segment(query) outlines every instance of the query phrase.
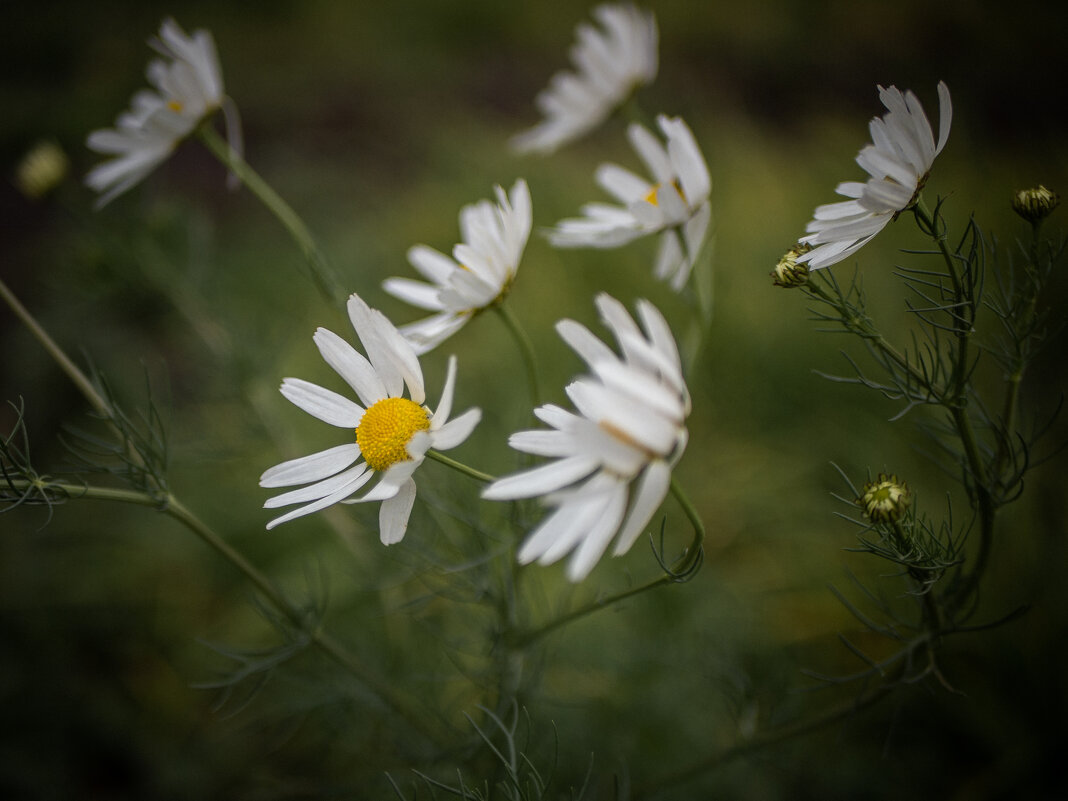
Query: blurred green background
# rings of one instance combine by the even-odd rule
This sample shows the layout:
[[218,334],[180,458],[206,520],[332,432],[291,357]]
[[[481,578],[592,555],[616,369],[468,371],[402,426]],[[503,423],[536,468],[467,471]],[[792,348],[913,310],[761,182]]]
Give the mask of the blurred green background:
[[[411,529],[399,547],[378,544],[374,510],[348,507],[265,532],[259,474],[275,462],[337,443],[335,433],[292,407],[275,390],[284,375],[334,382],[310,340],[317,324],[351,333],[302,276],[299,250],[249,192],[227,193],[222,169],[197,142],[186,143],[142,185],[98,213],[80,179],[97,159],[83,147],[87,131],[110,126],[143,81],[148,39],[165,15],[215,34],[228,91],[242,112],[248,161],[302,214],[347,285],[401,323],[418,314],[379,291],[383,277],[413,274],[403,255],[417,241],[448,251],[458,238],[458,209],[524,176],[532,188],[535,228],[548,226],[596,196],[592,168],[606,158],[634,166],[619,119],[548,159],[514,157],[506,139],[537,120],[532,101],[566,57],[585,6],[568,2],[267,2],[7,3],[0,12],[0,165],[0,274],[67,350],[98,365],[132,408],[143,400],[146,376],[169,429],[173,490],[298,599],[328,598],[327,624],[357,652],[461,726],[493,661],[493,611],[478,601],[494,574],[472,563],[508,539],[501,508],[471,506],[472,486],[434,463],[424,468]],[[554,787],[578,786],[592,758],[591,798],[647,784],[737,740],[748,720],[767,727],[815,712],[856,690],[814,692],[803,668],[844,675],[862,666],[836,639],[859,628],[826,585],[862,601],[849,573],[877,582],[898,602],[902,587],[862,554],[831,493],[847,493],[832,462],[859,484],[868,470],[897,472],[936,518],[955,486],[921,455],[912,416],[891,424],[895,403],[820,378],[812,371],[847,372],[840,338],[817,333],[799,295],[772,288],[767,273],[839,181],[861,178],[853,160],[879,107],[875,84],[915,89],[933,117],[939,78],[953,91],[954,129],[926,192],[950,196],[945,214],[958,232],[971,213],[1009,249],[1025,229],[1007,209],[1014,190],[1039,183],[1068,192],[1064,94],[1068,13],[1047,3],[689,2],[647,2],[661,25],[660,78],[639,96],[647,111],[684,115],[703,147],[715,185],[715,320],[689,384],[695,400],[689,448],[677,472],[709,527],[705,569],[692,583],[640,596],[551,636],[528,662],[531,757],[557,767]],[[457,764],[475,781],[486,776],[487,755],[434,762],[364,691],[310,653],[294,657],[256,693],[247,681],[229,698],[203,687],[234,668],[215,647],[258,649],[278,642],[241,578],[177,525],[149,511],[82,503],[0,516],[0,795],[11,798],[392,798],[385,771],[409,788],[413,766],[454,781]],[[1004,512],[979,620],[991,620],[1025,603],[1032,611],[1011,625],[948,642],[942,669],[956,691],[920,686],[830,728],[747,756],[662,791],[662,798],[1064,798],[1066,561],[1061,421],[1054,429],[1021,501]],[[562,385],[582,367],[550,328],[564,315],[594,325],[594,293],[653,299],[682,334],[691,308],[650,277],[653,241],[609,252],[555,251],[532,235],[509,303],[534,338],[548,400],[563,401]],[[514,469],[504,438],[529,422],[520,366],[498,320],[487,314],[423,360],[430,387],[439,387],[448,352],[460,361],[457,409],[480,405],[486,419],[456,456],[493,473]],[[55,474],[71,463],[58,432],[84,422],[85,403],[6,309],[0,311],[0,401],[24,399],[36,467]],[[650,549],[640,544],[621,560],[605,560],[584,584],[569,588],[559,567],[529,570],[524,596],[533,621],[657,575]],[[920,239],[905,217],[857,256],[871,302],[890,332],[909,327],[891,270]],[[48,201],[27,202],[10,182],[20,156],[42,137],[58,141],[73,161],[72,178]],[[1064,332],[1056,332],[1026,383],[1025,420],[1048,419],[1065,389]],[[685,519],[666,502],[669,548],[686,544]],[[485,531],[472,533],[452,518],[458,507]],[[1064,309],[1063,276],[1048,301]],[[998,386],[993,368],[977,377],[984,388]],[[10,431],[15,414],[3,408],[0,429]],[[1048,227],[1063,230],[1063,208]]]

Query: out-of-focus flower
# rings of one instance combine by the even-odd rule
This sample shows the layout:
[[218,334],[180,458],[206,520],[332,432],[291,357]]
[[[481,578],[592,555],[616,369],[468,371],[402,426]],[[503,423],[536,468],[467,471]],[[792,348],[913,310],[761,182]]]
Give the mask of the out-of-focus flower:
[[811,247],[803,243],[799,243],[781,258],[771,273],[774,285],[786,288],[794,288],[802,286],[808,282],[809,270],[807,265],[798,262],[799,257],[810,251]]
[[917,97],[910,91],[903,93],[894,86],[887,88],[879,87],[879,97],[889,113],[871,120],[869,127],[873,142],[861,150],[855,161],[871,176],[866,183],[852,181],[839,184],[835,191],[850,200],[819,206],[805,229],[810,234],[800,240],[812,246],[812,250],[798,258],[812,269],[820,269],[844,260],[865,245],[902,211],[914,205],[927,179],[935,158],[946,144],[952,122],[952,107],[949,90],[944,82],[940,82],[937,89],[939,100],[939,136],[936,144],[930,123]]
[[[470,434],[482,415],[478,409],[471,409],[450,422],[456,371],[455,358],[450,357],[445,385],[437,409],[432,412],[424,405],[425,391],[420,364],[413,350],[387,318],[353,293],[347,302],[350,319],[368,356],[361,355],[347,341],[327,329],[319,328],[313,338],[325,361],[351,386],[361,403],[310,382],[294,378],[285,378],[280,390],[285,397],[312,416],[337,427],[355,430],[355,441],[276,465],[262,475],[259,485],[270,488],[300,485],[309,485],[268,499],[266,509],[298,504],[305,504],[267,523],[267,529],[342,502],[380,502],[380,538],[385,545],[396,543],[403,538],[417,490],[412,476],[430,448],[446,450],[461,444]],[[351,499],[378,472],[382,476],[377,485],[361,498]],[[405,384],[410,397],[402,397]]]
[[[165,58],[150,61],[146,74],[154,90],[141,90],[134,95],[129,109],[118,116],[115,128],[93,131],[86,142],[90,149],[114,157],[91,170],[86,178],[87,185],[102,194],[96,205],[101,207],[139,182],[168,157],[178,143],[189,134],[208,116],[223,105],[225,99],[221,71],[213,38],[209,32],[197,29],[190,37],[170,18],[162,23],[158,39],[153,39],[148,43]],[[238,147],[236,130],[228,118],[232,147]]]
[[510,436],[509,445],[519,451],[554,458],[553,462],[497,480],[483,491],[483,498],[498,500],[540,497],[554,509],[520,546],[518,561],[549,564],[574,551],[566,572],[571,581],[583,580],[615,537],[614,555],[626,553],[646,526],[670,488],[672,466],[683,453],[688,438],[685,420],[692,408],[675,341],[661,313],[648,301],[638,301],[637,308],[642,330],[620,302],[603,293],[595,299],[602,321],[615,337],[620,356],[579,323],[564,319],[557,324],[558,333],[587,364],[592,372],[565,387],[577,413],[552,404],[538,407],[534,414],[552,430],[521,431]]
[[507,197],[502,188],[496,187],[497,205],[485,200],[463,207],[459,217],[462,242],[453,248],[453,259],[425,245],[416,245],[407,252],[408,259],[414,268],[431,283],[396,277],[385,280],[383,287],[388,293],[415,306],[435,312],[432,316],[399,329],[418,355],[429,351],[457,331],[478,312],[502,300],[514,280],[532,225],[531,199],[526,182],[519,178]]
[[658,70],[658,30],[654,15],[629,4],[605,4],[594,8],[593,13],[601,28],[583,22],[576,27],[577,40],[570,53],[576,72],[560,72],[553,76],[548,87],[537,96],[535,103],[545,118],[543,122],[511,139],[512,148],[520,152],[551,153],[563,145],[581,137],[599,125],[637,88],[654,80]]
[[1046,218],[1060,203],[1060,196],[1056,193],[1041,185],[1034,188],[1023,190],[1019,190],[1013,198],[1012,207],[1015,212],[1026,220],[1033,223],[1040,222]]
[[16,168],[15,179],[16,186],[27,197],[34,200],[42,198],[58,186],[65,178],[70,166],[68,157],[59,145],[52,141],[43,141],[38,143],[25,155]]
[[893,522],[901,519],[911,502],[911,494],[906,484],[898,480],[897,476],[880,473],[875,481],[865,484],[861,497],[856,502],[863,510],[865,515],[873,522]]
[[711,180],[705,160],[690,129],[682,119],[659,115],[657,122],[665,138],[665,144],[643,126],[632,123],[627,132],[632,145],[652,177],[652,182],[616,164],[601,164],[595,174],[596,183],[623,205],[589,203],[582,207],[584,217],[561,220],[547,235],[555,247],[584,247],[611,248],[623,245],[645,235],[662,232],[654,272],[658,278],[668,280],[676,291],[684,286],[708,234],[711,218],[710,196]]

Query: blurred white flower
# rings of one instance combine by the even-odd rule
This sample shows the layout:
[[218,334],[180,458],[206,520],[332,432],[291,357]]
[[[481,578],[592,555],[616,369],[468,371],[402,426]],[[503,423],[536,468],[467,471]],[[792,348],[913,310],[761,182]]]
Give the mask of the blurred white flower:
[[[170,18],[161,24],[159,38],[148,43],[165,58],[151,61],[147,69],[147,78],[154,90],[141,90],[133,96],[130,109],[118,116],[115,128],[95,131],[88,136],[87,145],[92,150],[116,157],[92,169],[86,177],[86,184],[95,191],[104,193],[97,202],[98,209],[136,184],[168,157],[178,143],[195,129],[200,122],[224,104],[224,90],[215,44],[209,31],[197,30],[190,37]],[[228,118],[232,147],[238,147],[238,134],[233,120]]]
[[652,182],[616,164],[601,164],[594,175],[597,183],[623,205],[590,202],[582,207],[584,217],[561,220],[548,234],[550,242],[557,247],[614,248],[649,234],[663,231],[653,273],[666,281],[678,292],[685,284],[708,234],[711,220],[710,194],[711,180],[705,160],[690,129],[682,119],[659,115],[657,122],[666,140],[666,145],[640,124],[631,124],[627,133],[632,145],[652,176]]
[[797,259],[799,263],[807,263],[811,269],[820,269],[844,260],[865,245],[902,211],[914,205],[928,176],[934,160],[946,144],[952,122],[952,107],[949,90],[944,82],[939,82],[937,90],[939,99],[939,137],[936,143],[927,117],[917,97],[910,91],[903,93],[894,86],[888,88],[878,87],[880,99],[889,112],[881,118],[873,118],[869,126],[873,142],[861,150],[855,160],[871,176],[866,183],[844,181],[835,189],[838,194],[852,199],[816,207],[813,220],[805,227],[809,235],[799,240],[813,249]]
[[509,438],[510,446],[526,453],[555,458],[553,462],[497,480],[483,491],[484,499],[503,500],[541,496],[554,509],[524,542],[518,553],[519,562],[549,564],[574,551],[566,572],[571,581],[581,581],[599,560],[611,540],[616,537],[614,556],[625,553],[641,533],[669,490],[672,466],[681,456],[687,441],[685,419],[692,408],[675,341],[663,315],[650,303],[641,299],[636,306],[644,333],[620,302],[603,293],[595,299],[602,321],[615,337],[621,357],[578,322],[563,320],[556,325],[560,335],[590,367],[591,373],[565,387],[577,413],[550,404],[536,408],[535,415],[553,430],[518,431]]
[[508,291],[515,277],[532,225],[531,195],[525,181],[518,179],[507,198],[502,187],[496,187],[497,205],[485,200],[463,207],[459,216],[462,243],[453,247],[453,259],[425,245],[416,245],[409,250],[407,256],[412,266],[431,283],[396,277],[385,280],[383,287],[388,293],[415,306],[435,312],[432,316],[399,329],[419,355],[431,350],[462,327],[474,314],[501,300]]
[[596,7],[592,13],[602,28],[581,22],[576,29],[577,40],[569,53],[577,72],[559,72],[552,77],[549,87],[537,95],[535,103],[545,118],[543,122],[511,139],[512,148],[520,152],[551,153],[563,145],[581,137],[599,125],[637,88],[654,81],[658,68],[658,30],[654,15],[629,4],[605,4]]
[[[396,543],[403,538],[417,490],[412,476],[431,447],[444,451],[463,443],[480,419],[481,411],[474,407],[450,422],[456,371],[455,357],[450,357],[441,401],[433,413],[424,405],[425,393],[422,372],[415,353],[387,318],[353,293],[347,302],[350,319],[368,356],[361,355],[347,341],[327,329],[319,328],[313,338],[325,361],[351,386],[361,403],[296,377],[284,379],[280,392],[301,409],[326,423],[355,431],[355,441],[273,466],[261,476],[260,485],[271,488],[306,484],[310,485],[268,499],[264,508],[306,504],[268,522],[267,529],[342,501],[350,503],[380,501],[380,538],[385,545]],[[362,498],[348,500],[377,473],[382,473],[379,483]],[[404,384],[410,397],[403,397]]]

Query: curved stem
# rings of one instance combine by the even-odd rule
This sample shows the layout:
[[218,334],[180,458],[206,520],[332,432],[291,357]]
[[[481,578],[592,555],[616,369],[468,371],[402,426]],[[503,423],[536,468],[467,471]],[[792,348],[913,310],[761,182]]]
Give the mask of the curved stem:
[[540,399],[541,395],[537,376],[535,355],[532,343],[517,319],[505,303],[501,302],[494,305],[493,308],[508,329],[517,345],[526,372],[532,408],[540,405]]
[[949,412],[962,445],[965,459],[965,473],[963,480],[977,508],[980,520],[979,549],[963,582],[953,591],[953,600],[958,604],[964,603],[976,589],[987,564],[992,545],[997,504],[994,498],[990,475],[982,456],[971,418],[967,411],[966,402],[969,389],[969,345],[976,314],[976,300],[965,287],[957,267],[954,255],[949,251],[945,236],[939,233],[936,218],[932,217],[921,201],[913,207],[913,212],[921,229],[930,235],[941,253],[953,285],[954,303],[948,312],[952,317],[957,339],[957,348],[951,385],[941,401]]
[[325,298],[343,306],[348,294],[342,287],[334,271],[330,266],[304,222],[290,206],[263,180],[242,157],[232,150],[229,145],[206,123],[198,129],[198,136],[212,154],[237,176],[246,187],[255,194],[285,227],[301,249],[311,269],[312,278]]
[[[307,635],[310,643],[360,681],[415,729],[439,746],[447,744],[450,739],[424,712],[396,693],[386,680],[374,673],[320,626],[309,628],[307,615],[288,600],[272,581],[170,492],[162,500],[147,493],[115,488],[76,485],[59,482],[38,483],[37,488],[60,492],[72,499],[80,498],[124,503],[155,508],[183,525],[217,554],[221,556],[243,575],[267,601],[297,629]],[[13,480],[13,489],[29,489],[35,483],[23,480]]]
[[4,282],[0,279],[0,295],[21,321],[99,414],[108,419],[111,413],[110,407],[83,372],[79,369],[26,308],[21,303]]
[[493,476],[471,467],[449,457],[436,450],[429,450],[426,454],[427,457],[445,465],[467,476],[484,483],[489,483],[497,479]]
[[694,574],[702,559],[705,528],[695,508],[673,477],[671,483],[671,492],[693,526],[694,534],[690,544],[672,566],[656,579],[613,595],[597,599],[590,603],[561,616],[538,628],[524,633],[520,633],[511,641],[514,647],[525,647],[555,630],[589,614],[609,607],[626,599],[663,585],[688,581]]
[[820,284],[811,280],[803,286],[806,292],[833,307],[839,313],[839,320],[846,329],[862,338],[906,374],[910,379],[926,389],[935,397],[940,397],[936,387],[931,386],[928,378],[879,332],[873,327],[854,315],[841,297],[837,298],[828,293]]
[[844,720],[863,709],[873,705],[889,694],[897,685],[889,681],[855,699],[843,703],[809,719],[758,734],[714,753],[697,763],[646,785],[637,787],[631,797],[636,800],[660,792],[666,787],[678,785],[737,758],[814,731]]

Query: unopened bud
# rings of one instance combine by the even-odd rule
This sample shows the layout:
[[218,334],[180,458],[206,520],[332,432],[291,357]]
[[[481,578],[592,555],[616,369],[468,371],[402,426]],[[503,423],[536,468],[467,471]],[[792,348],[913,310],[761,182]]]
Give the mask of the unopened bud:
[[27,197],[34,200],[42,198],[60,184],[65,178],[69,168],[69,160],[59,145],[51,141],[43,141],[34,146],[23,158],[16,169],[15,182],[19,190]]
[[1060,203],[1060,195],[1040,185],[1038,187],[1018,191],[1013,199],[1012,206],[1013,210],[1027,221],[1034,223],[1044,220]]
[[873,522],[894,522],[901,518],[911,503],[910,491],[905,483],[898,480],[896,476],[880,473],[875,481],[865,484],[862,495],[855,501],[863,510],[865,515]]

